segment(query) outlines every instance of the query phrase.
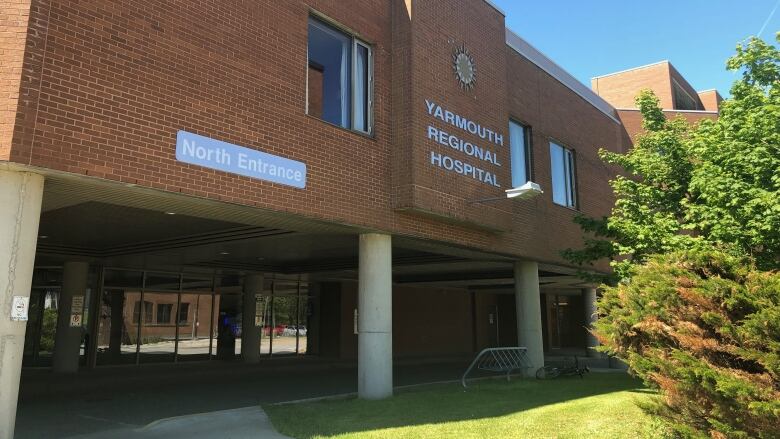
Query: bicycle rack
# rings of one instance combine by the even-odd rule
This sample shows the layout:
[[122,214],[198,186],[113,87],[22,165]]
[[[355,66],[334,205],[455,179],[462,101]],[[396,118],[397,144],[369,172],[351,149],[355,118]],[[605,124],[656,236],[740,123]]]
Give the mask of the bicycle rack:
[[509,381],[511,372],[515,370],[528,369],[532,368],[527,356],[527,349],[524,347],[502,347],[500,348],[488,348],[483,350],[478,354],[464,374],[461,381],[464,388],[467,387],[466,380],[467,376],[475,367],[480,370],[505,373],[508,382]]

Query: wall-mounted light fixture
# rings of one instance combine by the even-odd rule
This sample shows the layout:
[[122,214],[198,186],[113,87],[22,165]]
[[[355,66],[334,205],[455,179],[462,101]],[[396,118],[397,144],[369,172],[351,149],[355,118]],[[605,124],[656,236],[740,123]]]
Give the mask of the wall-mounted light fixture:
[[537,196],[544,193],[543,192],[539,184],[529,181],[519,187],[505,190],[506,197],[500,197],[481,199],[468,202],[471,204],[510,199],[529,199]]

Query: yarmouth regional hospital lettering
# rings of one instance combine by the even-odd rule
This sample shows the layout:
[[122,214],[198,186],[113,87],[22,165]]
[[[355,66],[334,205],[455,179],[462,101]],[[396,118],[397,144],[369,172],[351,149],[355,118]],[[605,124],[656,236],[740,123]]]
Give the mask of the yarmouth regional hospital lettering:
[[179,131],[177,135],[176,156],[177,160],[187,163],[236,174],[277,183],[303,189],[306,185],[306,165],[300,162],[235,145],[184,131]]
[[[433,126],[428,124],[427,131],[427,138],[440,145],[467,155],[474,160],[466,161],[453,158],[445,153],[430,150],[430,163],[447,171],[470,177],[488,185],[496,187],[501,187],[497,179],[496,171],[490,169],[502,166],[498,159],[496,152],[486,147],[480,146],[464,140],[451,132]],[[501,146],[505,145],[503,135],[486,128],[479,124],[458,114],[444,108],[434,102],[427,100],[425,102],[429,116],[438,119],[456,130],[460,130],[479,137],[489,143]]]

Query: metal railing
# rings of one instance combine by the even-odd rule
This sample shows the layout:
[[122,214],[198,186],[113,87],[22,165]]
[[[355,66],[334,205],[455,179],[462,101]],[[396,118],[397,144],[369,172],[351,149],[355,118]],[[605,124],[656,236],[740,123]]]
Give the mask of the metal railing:
[[467,388],[466,379],[469,373],[475,369],[493,372],[506,373],[506,377],[509,382],[511,372],[518,370],[530,369],[532,366],[527,356],[527,349],[524,347],[503,347],[499,348],[488,348],[481,351],[472,362],[464,374],[461,381],[464,388]]

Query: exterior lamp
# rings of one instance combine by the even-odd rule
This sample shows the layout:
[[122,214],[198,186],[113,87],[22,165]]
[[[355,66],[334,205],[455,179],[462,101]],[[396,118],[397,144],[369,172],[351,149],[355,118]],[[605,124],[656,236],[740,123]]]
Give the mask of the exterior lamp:
[[535,197],[543,193],[543,192],[539,184],[529,181],[524,184],[515,188],[505,190],[506,196],[504,197],[489,198],[471,201],[468,203],[478,203],[502,200],[507,199],[521,199],[523,200]]

